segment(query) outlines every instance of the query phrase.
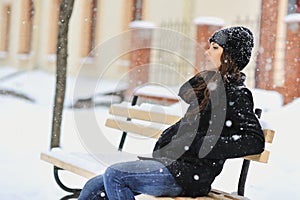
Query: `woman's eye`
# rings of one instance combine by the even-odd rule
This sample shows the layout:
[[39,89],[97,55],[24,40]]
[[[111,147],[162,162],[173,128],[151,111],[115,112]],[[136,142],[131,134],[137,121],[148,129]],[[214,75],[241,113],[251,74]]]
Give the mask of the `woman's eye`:
[[218,49],[218,47],[214,46],[213,49]]

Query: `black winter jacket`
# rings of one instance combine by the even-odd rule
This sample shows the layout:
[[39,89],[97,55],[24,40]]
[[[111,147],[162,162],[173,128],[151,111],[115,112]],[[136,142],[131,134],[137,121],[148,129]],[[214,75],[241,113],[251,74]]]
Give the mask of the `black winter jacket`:
[[241,78],[238,80],[234,78],[228,77],[226,81],[219,80],[214,82],[212,86],[208,85],[210,89],[210,99],[205,108],[199,112],[195,114],[188,115],[202,100],[204,96],[204,91],[195,91],[195,96],[186,95],[186,91],[191,87],[194,89],[204,81],[210,80],[217,72],[213,71],[205,71],[196,75],[188,81],[180,88],[179,95],[184,101],[190,105],[185,116],[175,124],[165,130],[158,140],[154,148],[153,155],[153,159],[163,163],[173,175],[177,182],[183,189],[181,196],[187,196],[194,197],[207,195],[216,176],[220,174],[226,159],[230,158],[234,158],[261,153],[264,149],[264,136],[260,124],[253,111],[253,100],[251,92],[244,86],[245,75],[241,72]]

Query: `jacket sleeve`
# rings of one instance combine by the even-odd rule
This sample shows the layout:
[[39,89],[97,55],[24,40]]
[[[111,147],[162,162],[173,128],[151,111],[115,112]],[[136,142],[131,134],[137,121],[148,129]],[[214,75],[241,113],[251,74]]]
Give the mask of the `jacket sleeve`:
[[187,123],[181,121],[176,124],[175,129],[169,129],[169,134],[163,135],[160,138],[156,144],[153,153],[153,158],[166,157],[172,159],[176,159],[186,152],[191,145],[195,138],[196,133],[195,131],[193,132],[187,131],[186,126]]
[[194,132],[186,132],[179,137],[173,137],[171,141],[157,152],[156,156],[162,156],[171,157],[175,159],[178,158],[187,151],[197,154],[199,158],[214,159],[221,159],[236,158],[249,155],[253,155],[261,153],[264,149],[264,141],[262,141],[260,137],[258,137],[251,133],[236,134],[232,136],[223,136],[219,137],[214,135],[198,137]]
[[259,153],[263,152],[264,148],[264,141],[260,138],[251,133],[245,133],[241,134],[237,133],[237,134],[230,136],[225,136],[217,137],[213,135],[203,137],[196,142],[199,144],[194,145],[195,149],[194,149],[198,154],[199,158],[216,159],[223,159],[243,157],[243,156],[259,154]]
[[180,120],[168,128],[163,131],[163,132],[156,143],[153,151],[155,151],[163,147],[170,142],[173,136],[177,133],[179,126],[179,125],[181,121]]

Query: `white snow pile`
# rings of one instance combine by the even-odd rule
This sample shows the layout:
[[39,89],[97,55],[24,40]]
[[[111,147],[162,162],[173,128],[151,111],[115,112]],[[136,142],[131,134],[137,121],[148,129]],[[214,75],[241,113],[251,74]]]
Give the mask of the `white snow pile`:
[[139,28],[150,29],[155,28],[155,24],[153,22],[147,21],[138,20],[134,21],[130,23],[129,22],[129,27],[132,28]]
[[224,26],[225,23],[223,19],[221,18],[208,16],[204,16],[202,17],[198,17],[194,19],[194,23],[198,25],[205,25],[220,26]]
[[278,109],[282,107],[283,103],[283,99],[282,95],[277,92],[273,91],[268,91],[260,89],[251,89],[252,95],[253,93],[253,98],[255,105],[256,108],[260,108],[264,111],[262,112],[266,112]]
[[[36,70],[37,71],[28,72],[0,82],[0,88],[8,88],[16,90],[36,99],[35,103],[9,96],[0,96],[0,134],[1,139],[0,150],[1,157],[0,174],[1,179],[0,186],[0,199],[11,200],[49,200],[58,199],[67,194],[58,187],[54,180],[52,166],[39,159],[40,152],[47,151],[49,147],[52,116],[54,87],[54,75]],[[264,164],[252,162],[250,167],[249,174],[246,184],[246,196],[251,199],[260,200],[300,199],[300,172],[299,168],[300,162],[298,158],[300,136],[299,131],[300,98],[287,105],[281,106],[281,97],[267,91],[260,91],[255,94],[256,104],[265,106],[262,119],[268,127],[272,127],[276,132],[273,144],[268,147],[271,151],[270,159],[268,164]],[[82,110],[74,109],[65,109],[62,126],[62,146],[66,151],[86,152],[86,148],[80,138],[76,129],[76,124],[73,117],[75,112],[94,112],[101,128],[107,133],[108,140],[116,146],[120,138],[120,133],[104,127],[104,122],[108,115],[108,107],[98,107],[94,109],[88,109]],[[239,173],[242,160],[234,159],[225,164],[224,170],[214,183],[212,187],[230,192],[236,191]],[[152,141],[146,146],[147,141],[140,142],[140,138],[129,138],[125,151],[138,152],[142,149],[154,147]],[[82,187],[86,179],[70,174],[65,174],[63,180],[68,186]],[[0,79],[15,70],[0,67]],[[273,95],[277,96],[278,100],[274,101]],[[113,80],[109,84],[114,85]]]
[[294,14],[290,14],[286,16],[285,15],[284,21],[287,23],[296,23],[300,21],[300,14],[298,13],[292,13]]

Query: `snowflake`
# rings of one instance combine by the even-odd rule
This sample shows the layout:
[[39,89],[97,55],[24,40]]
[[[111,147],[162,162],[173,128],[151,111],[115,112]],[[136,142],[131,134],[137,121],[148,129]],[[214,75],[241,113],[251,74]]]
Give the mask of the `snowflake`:
[[195,174],[197,175],[194,175],[194,180],[198,181],[199,179],[199,175]]
[[232,125],[232,121],[231,120],[227,120],[225,123],[227,127],[231,127]]
[[185,146],[184,149],[186,151],[190,150],[189,149],[189,146]]
[[232,137],[234,141],[235,141],[241,138],[241,136],[239,135],[233,135]]
[[106,196],[104,192],[101,192],[100,196],[103,197],[105,197]]

